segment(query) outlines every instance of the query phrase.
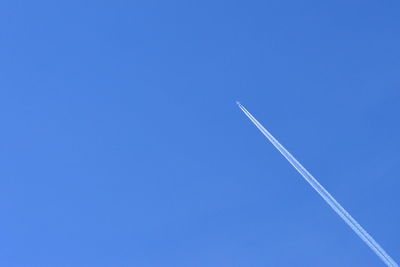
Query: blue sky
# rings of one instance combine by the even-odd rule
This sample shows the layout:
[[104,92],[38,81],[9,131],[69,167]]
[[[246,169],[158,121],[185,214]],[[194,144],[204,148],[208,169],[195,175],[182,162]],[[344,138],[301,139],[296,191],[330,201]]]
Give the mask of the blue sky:
[[5,0],[0,3],[0,212],[0,266],[109,266],[170,267],[347,266],[382,266],[378,257],[356,236],[264,138],[235,105],[237,99],[299,159],[388,252],[396,260],[400,260],[399,164],[400,63],[400,4],[394,1],[18,1]]

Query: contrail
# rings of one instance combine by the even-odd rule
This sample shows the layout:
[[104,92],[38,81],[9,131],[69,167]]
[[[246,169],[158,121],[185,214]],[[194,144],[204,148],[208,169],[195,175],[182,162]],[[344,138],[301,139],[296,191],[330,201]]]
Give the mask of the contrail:
[[319,194],[331,207],[350,227],[380,258],[383,262],[392,267],[397,267],[399,266],[384,250],[361,226],[329,193],[297,160],[263,127],[239,102],[236,102],[239,107],[254,124],[292,165],[303,177]]

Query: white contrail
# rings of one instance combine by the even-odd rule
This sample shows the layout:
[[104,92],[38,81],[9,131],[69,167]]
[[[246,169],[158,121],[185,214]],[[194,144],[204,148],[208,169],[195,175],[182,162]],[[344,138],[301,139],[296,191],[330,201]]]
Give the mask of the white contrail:
[[398,265],[383,249],[360,225],[329,193],[298,161],[264,128],[239,102],[236,102],[240,108],[246,115],[255,125],[268,139],[291,164],[303,177],[320,195],[331,207],[351,228],[388,266],[394,267],[398,267]]

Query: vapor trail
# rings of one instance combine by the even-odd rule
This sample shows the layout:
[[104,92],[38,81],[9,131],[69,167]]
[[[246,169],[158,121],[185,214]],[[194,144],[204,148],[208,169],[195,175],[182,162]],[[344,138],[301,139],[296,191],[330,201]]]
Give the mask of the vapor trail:
[[386,264],[391,267],[398,267],[398,265],[383,249],[360,225],[329,193],[298,161],[264,128],[239,102],[236,102],[240,108],[246,115],[255,125],[268,139],[291,164],[303,177],[319,194],[331,207],[350,227],[381,259]]

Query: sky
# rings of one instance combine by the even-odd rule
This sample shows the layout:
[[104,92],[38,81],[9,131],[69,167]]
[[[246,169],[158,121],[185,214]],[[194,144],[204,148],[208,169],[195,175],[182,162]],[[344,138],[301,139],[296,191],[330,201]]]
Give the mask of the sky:
[[384,266],[380,260],[329,207],[250,122],[235,104],[238,99],[332,194],[396,261],[400,261],[399,165],[400,131],[400,22],[398,1],[190,1],[121,1],[82,0],[50,1],[2,0],[0,6],[0,266],[19,267],[76,266],[181,267],[348,266]]

